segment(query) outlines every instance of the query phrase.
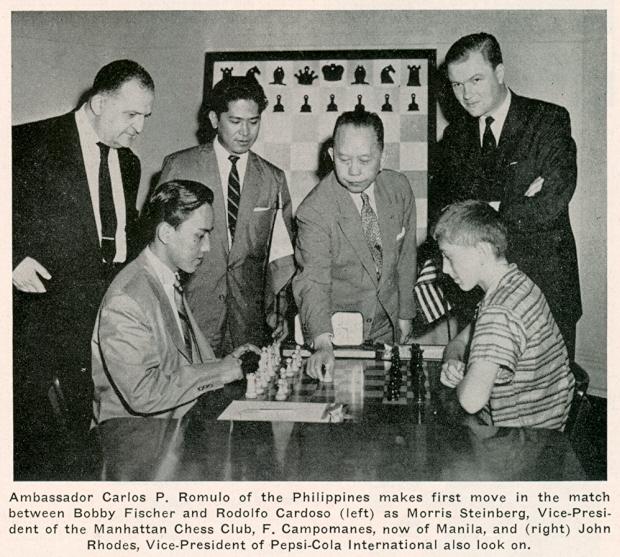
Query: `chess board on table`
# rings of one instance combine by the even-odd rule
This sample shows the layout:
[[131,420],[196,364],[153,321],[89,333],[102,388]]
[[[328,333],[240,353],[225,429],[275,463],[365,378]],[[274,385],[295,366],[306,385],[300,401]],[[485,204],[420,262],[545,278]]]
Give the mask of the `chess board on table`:
[[253,75],[264,89],[269,103],[262,116],[261,132],[253,150],[285,171],[295,208],[331,167],[326,151],[338,114],[361,107],[380,115],[385,127],[386,168],[398,170],[408,177],[416,198],[418,235],[420,242],[426,237],[428,182],[428,144],[435,139],[436,106],[429,83],[434,73],[436,54],[434,50],[343,50],[337,51],[242,52],[214,52],[205,54],[204,105],[208,106],[208,95],[214,84],[230,75]]

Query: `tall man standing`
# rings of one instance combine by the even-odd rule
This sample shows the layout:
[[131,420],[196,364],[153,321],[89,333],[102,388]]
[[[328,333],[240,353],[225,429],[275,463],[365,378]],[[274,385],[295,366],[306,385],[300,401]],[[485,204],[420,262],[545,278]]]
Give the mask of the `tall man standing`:
[[334,144],[330,151],[335,169],[314,188],[297,209],[298,232],[295,255],[299,270],[293,281],[293,290],[304,330],[313,343],[315,351],[308,361],[306,371],[310,376],[330,381],[334,366],[332,315],[336,312],[360,312],[363,317],[363,339],[375,342],[405,342],[410,335],[415,314],[414,287],[416,275],[416,213],[414,196],[406,176],[390,170],[382,170],[384,159],[384,131],[382,122],[377,114],[360,111],[342,113],[334,125]]
[[574,359],[576,324],[582,312],[575,241],[569,219],[569,204],[576,186],[576,147],[571,135],[570,116],[564,107],[517,95],[506,87],[501,49],[495,37],[484,32],[463,37],[451,46],[445,60],[449,79],[456,98],[467,113],[446,127],[435,166],[434,192],[444,204],[465,199],[485,200],[498,208],[509,234],[507,259],[516,263],[542,290],[565,340],[570,358]]
[[58,452],[51,448],[54,437],[50,429],[47,394],[53,376],[58,375],[71,414],[67,422],[73,438],[78,440],[86,434],[90,423],[92,392],[90,373],[90,338],[98,307],[105,291],[120,266],[137,251],[134,229],[137,217],[136,200],[140,177],[140,162],[128,147],[143,130],[145,120],[151,113],[154,97],[154,85],[151,76],[138,63],[128,60],[117,60],[103,67],[98,73],[84,103],[74,113],[13,127],[13,257],[14,313],[15,469],[17,477],[44,477],[43,467],[51,461],[48,455]]
[[[186,286],[188,300],[197,321],[218,356],[228,353],[236,346],[248,342],[261,346],[269,339],[268,322],[278,336],[283,326],[276,318],[276,298],[278,293],[271,290],[268,272],[268,259],[277,213],[281,211],[289,241],[292,236],[292,213],[290,196],[284,172],[250,150],[259,134],[262,113],[268,103],[263,90],[255,78],[234,76],[218,82],[211,93],[208,117],[217,135],[214,141],[169,155],[164,161],[160,182],[176,179],[188,179],[204,183],[214,191],[214,226],[209,260],[199,267]],[[291,257],[290,276],[293,270]]]

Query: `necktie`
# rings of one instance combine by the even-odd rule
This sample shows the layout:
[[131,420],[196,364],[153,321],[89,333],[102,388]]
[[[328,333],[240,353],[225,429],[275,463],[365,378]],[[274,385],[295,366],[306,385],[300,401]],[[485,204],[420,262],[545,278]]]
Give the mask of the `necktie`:
[[192,353],[192,344],[193,332],[185,309],[185,305],[183,295],[183,289],[180,283],[178,274],[175,274],[177,280],[174,286],[174,296],[176,308],[179,316],[180,321],[186,348],[191,360],[193,358]]
[[241,191],[239,175],[236,164],[240,157],[230,154],[229,159],[231,163],[231,168],[228,180],[228,203],[227,207],[228,217],[228,225],[232,242],[234,238],[239,207]]
[[492,123],[494,122],[494,118],[488,115],[485,120],[485,128],[483,136],[482,145],[482,154],[487,155],[491,154],[496,148],[496,142],[495,137],[491,128]]
[[111,181],[108,163],[108,155],[110,148],[108,145],[98,142],[97,144],[100,150],[99,179],[99,207],[101,227],[101,247],[103,259],[108,263],[112,263],[116,252],[115,239],[117,223],[112,191]]
[[361,198],[363,203],[361,211],[361,220],[363,231],[374,261],[378,281],[382,272],[382,244],[377,216],[370,204],[368,195],[362,191]]

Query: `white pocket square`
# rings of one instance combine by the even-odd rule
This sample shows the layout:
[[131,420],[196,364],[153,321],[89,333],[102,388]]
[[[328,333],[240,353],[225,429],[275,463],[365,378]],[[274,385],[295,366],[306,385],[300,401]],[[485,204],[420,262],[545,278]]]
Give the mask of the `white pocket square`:
[[271,209],[271,207],[256,207],[252,210],[255,212],[263,212]]
[[402,227],[401,231],[400,232],[396,237],[396,241],[397,241],[403,238],[405,234],[405,227]]

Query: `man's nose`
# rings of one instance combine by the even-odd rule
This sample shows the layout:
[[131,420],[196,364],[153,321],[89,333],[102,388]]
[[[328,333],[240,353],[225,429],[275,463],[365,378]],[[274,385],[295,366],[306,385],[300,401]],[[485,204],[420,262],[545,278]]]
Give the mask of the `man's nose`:
[[361,171],[359,163],[352,161],[350,166],[349,173],[350,175],[355,176],[359,175]]
[[206,235],[203,239],[201,246],[201,250],[202,252],[206,252],[210,251],[210,238],[207,236]]
[[132,126],[136,132],[136,133],[140,134],[142,132],[144,125],[145,119],[144,115],[139,115],[141,116],[136,116],[132,125]]

